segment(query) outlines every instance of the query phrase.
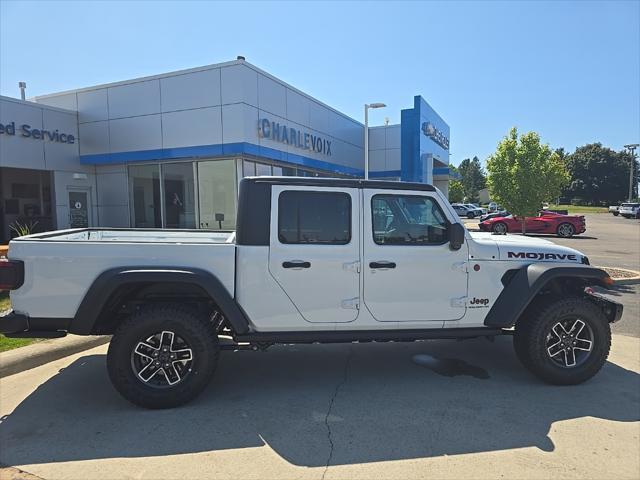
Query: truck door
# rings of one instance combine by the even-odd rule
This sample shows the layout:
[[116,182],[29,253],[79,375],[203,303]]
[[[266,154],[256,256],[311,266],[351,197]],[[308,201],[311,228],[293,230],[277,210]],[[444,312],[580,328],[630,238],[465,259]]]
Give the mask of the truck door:
[[359,243],[360,239],[359,190],[351,188],[323,188],[296,186],[273,186],[272,191],[272,209],[270,231],[269,271],[306,321],[316,323],[352,322],[357,318],[359,305]]
[[435,195],[430,192],[414,192],[387,190],[364,190],[363,243],[364,250],[363,263],[364,303],[375,319],[384,322],[429,322],[458,320],[466,314],[465,299],[467,292],[466,262],[469,256],[466,243],[458,250],[451,250],[448,241],[448,220]]

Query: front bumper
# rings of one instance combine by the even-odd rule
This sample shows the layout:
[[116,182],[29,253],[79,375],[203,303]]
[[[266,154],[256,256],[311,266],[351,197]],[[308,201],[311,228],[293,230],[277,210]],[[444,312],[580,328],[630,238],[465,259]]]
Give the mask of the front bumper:
[[592,287],[588,287],[584,290],[590,297],[593,300],[602,308],[610,323],[616,323],[622,318],[623,310],[623,305],[598,292],[594,291]]

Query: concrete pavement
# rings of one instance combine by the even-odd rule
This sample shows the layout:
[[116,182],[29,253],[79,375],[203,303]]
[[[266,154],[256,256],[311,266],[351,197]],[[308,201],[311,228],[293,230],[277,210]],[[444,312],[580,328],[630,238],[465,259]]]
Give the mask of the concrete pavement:
[[593,380],[575,387],[553,387],[540,383],[523,369],[514,356],[510,339],[424,342],[403,344],[322,345],[275,347],[266,352],[224,352],[214,380],[202,396],[187,406],[175,410],[147,411],[128,404],[111,387],[105,369],[105,345],[76,355],[0,380],[0,461],[47,479],[162,478],[254,478],[258,479],[405,478],[640,478],[640,339],[615,334],[610,360]]

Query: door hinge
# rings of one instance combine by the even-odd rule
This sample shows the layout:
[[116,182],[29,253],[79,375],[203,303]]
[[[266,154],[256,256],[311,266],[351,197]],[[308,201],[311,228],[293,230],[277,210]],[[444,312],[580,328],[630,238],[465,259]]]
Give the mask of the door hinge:
[[341,304],[341,308],[346,309],[354,309],[359,310],[359,297],[354,297],[356,298],[353,298],[342,300]]
[[353,262],[349,262],[343,263],[343,269],[348,271],[352,271],[356,273],[360,273],[360,261],[355,261]]
[[466,302],[467,298],[465,295],[464,297],[460,297],[451,299],[451,306],[454,307],[466,307]]
[[467,268],[468,262],[457,262],[452,264],[452,270],[458,270],[467,274],[468,270]]

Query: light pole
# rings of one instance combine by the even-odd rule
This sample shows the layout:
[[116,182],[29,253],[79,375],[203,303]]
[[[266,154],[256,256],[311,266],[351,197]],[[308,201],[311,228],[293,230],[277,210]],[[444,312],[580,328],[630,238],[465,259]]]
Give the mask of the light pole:
[[630,165],[629,189],[628,201],[631,202],[633,194],[633,177],[635,158],[636,158],[635,153],[636,149],[640,144],[628,144],[623,147],[627,149],[631,156]]
[[369,163],[368,140],[368,109],[382,108],[387,106],[383,103],[374,103],[370,104],[365,104],[364,107],[365,124],[364,133],[364,146],[365,164],[364,177],[366,181],[369,177]]

